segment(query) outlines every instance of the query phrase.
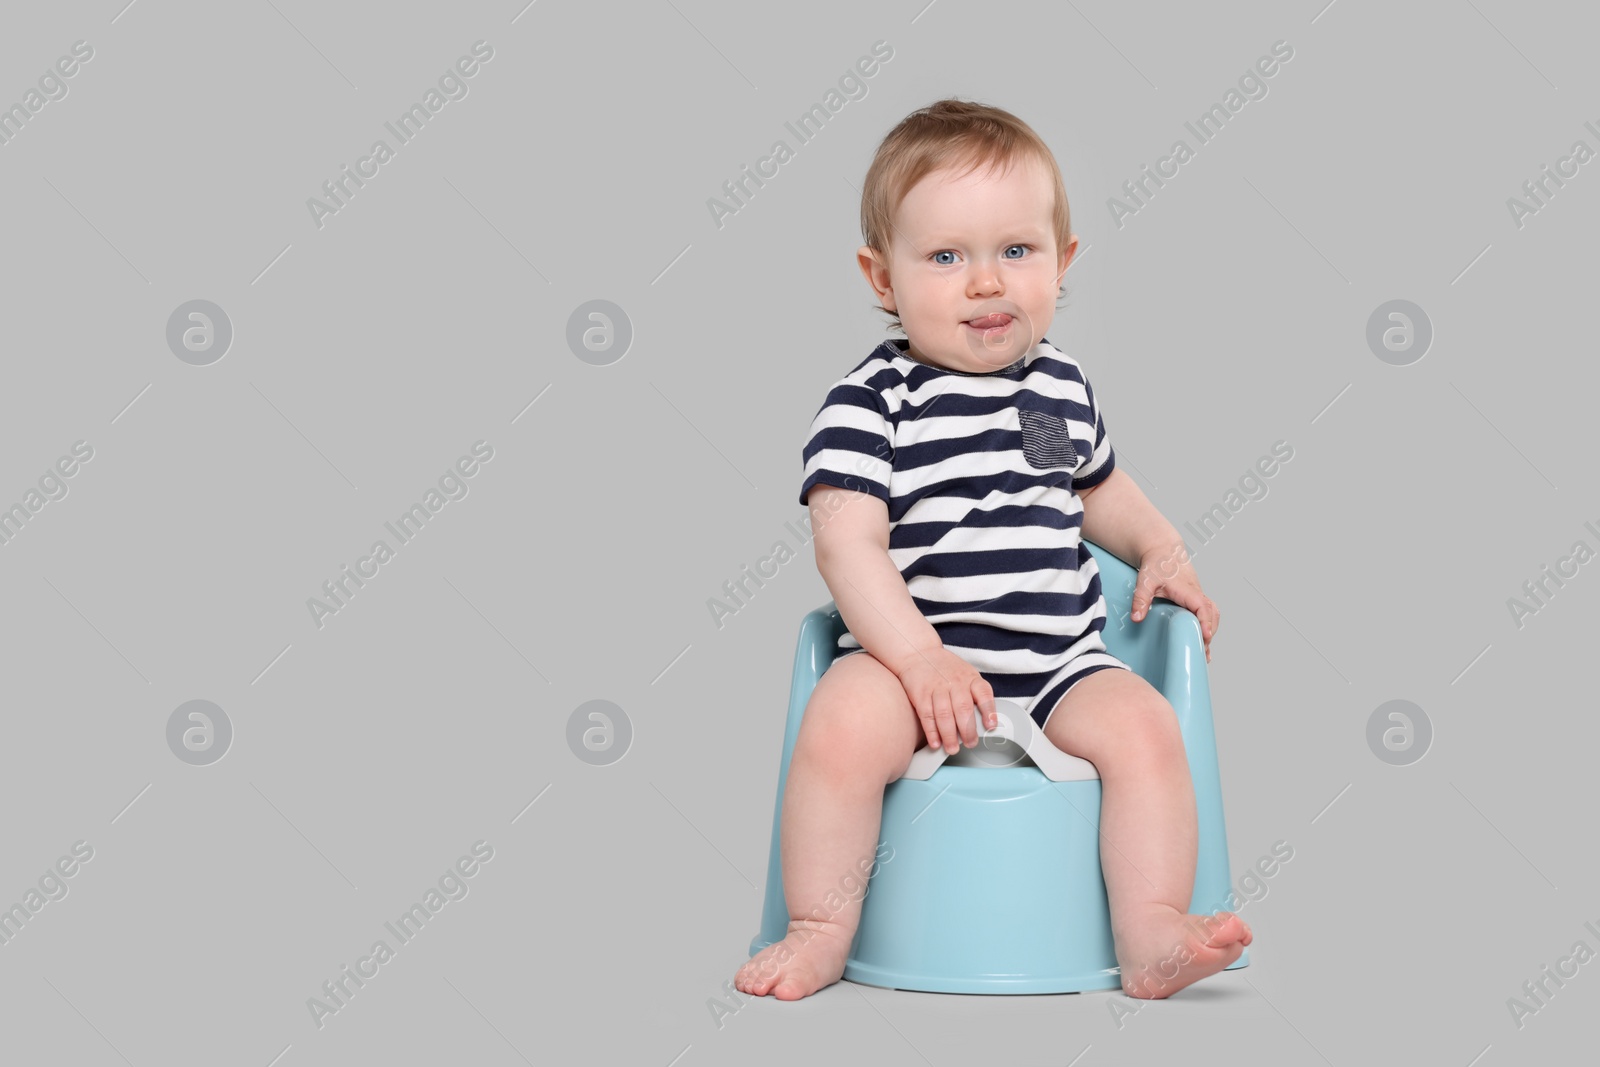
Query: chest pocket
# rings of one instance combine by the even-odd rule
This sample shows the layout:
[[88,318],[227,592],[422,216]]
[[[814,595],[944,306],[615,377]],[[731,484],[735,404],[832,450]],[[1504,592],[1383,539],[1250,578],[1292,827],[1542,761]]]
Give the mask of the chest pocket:
[[1063,467],[1077,467],[1078,453],[1071,439],[1066,422],[1058,416],[1040,410],[1018,409],[1024,457],[1031,466],[1040,469],[1051,469]]

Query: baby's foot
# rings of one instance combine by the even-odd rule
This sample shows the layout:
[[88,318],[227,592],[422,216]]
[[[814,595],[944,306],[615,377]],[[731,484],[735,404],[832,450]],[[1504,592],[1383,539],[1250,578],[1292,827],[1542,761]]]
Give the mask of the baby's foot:
[[1212,915],[1184,915],[1165,905],[1153,905],[1149,916],[1116,943],[1124,990],[1129,996],[1144,999],[1165,999],[1188,985],[1217,972],[1234,963],[1254,938],[1249,926],[1234,913],[1225,911]]
[[848,957],[853,932],[847,936],[833,924],[815,922],[801,923],[792,921],[784,939],[769,946],[750,959],[735,975],[734,984],[739,991],[762,997],[770,993],[780,1000],[798,1000],[840,979]]

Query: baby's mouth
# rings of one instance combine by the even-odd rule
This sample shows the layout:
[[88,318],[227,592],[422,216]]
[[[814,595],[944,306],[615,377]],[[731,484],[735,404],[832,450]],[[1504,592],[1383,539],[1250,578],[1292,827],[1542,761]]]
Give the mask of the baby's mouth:
[[1003,328],[1009,325],[1012,321],[1012,317],[1004,313],[996,313],[976,319],[966,321],[966,325],[980,331]]

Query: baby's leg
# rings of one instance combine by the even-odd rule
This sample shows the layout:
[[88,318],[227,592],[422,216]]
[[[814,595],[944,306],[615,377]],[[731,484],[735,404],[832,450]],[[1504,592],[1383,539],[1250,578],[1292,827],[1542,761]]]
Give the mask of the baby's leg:
[[840,979],[859,920],[864,887],[875,855],[885,786],[903,775],[924,734],[899,680],[868,651],[840,658],[826,670],[809,700],[791,758],[784,799],[781,831],[783,884],[790,915],[787,936],[750,959],[737,973],[733,984],[742,992],[794,1001]]
[[1101,856],[1123,989],[1129,996],[1162,999],[1236,961],[1253,937],[1247,925],[1229,911],[1213,916],[1187,915],[1195,874],[1198,838],[1194,792],[1181,732],[1173,709],[1159,692],[1135,672],[1115,668],[1099,670],[1080,679],[1061,699],[1046,722],[1045,734],[1058,748],[1093,762],[1102,780]]

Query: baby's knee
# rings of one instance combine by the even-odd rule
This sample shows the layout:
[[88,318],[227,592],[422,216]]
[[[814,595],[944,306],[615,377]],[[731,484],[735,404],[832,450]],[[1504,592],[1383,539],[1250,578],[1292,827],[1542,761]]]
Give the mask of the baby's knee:
[[909,757],[909,741],[901,745],[900,731],[894,730],[893,713],[861,695],[854,695],[835,690],[829,699],[815,699],[808,705],[796,745],[795,758],[825,767],[843,777],[879,775],[887,770],[897,757]]
[[824,758],[850,758],[871,740],[874,730],[869,716],[859,702],[836,700],[814,700],[807,709],[796,751],[806,750],[808,756]]
[[1109,718],[1114,720],[1116,735],[1123,737],[1130,737],[1147,744],[1158,744],[1177,740],[1181,745],[1181,728],[1174,708],[1157,690],[1148,693],[1118,701],[1106,708]]
[[1181,729],[1174,708],[1158,695],[1152,699],[1139,698],[1109,702],[1099,706],[1075,726],[1084,757],[1099,763],[1113,764],[1131,759],[1141,760],[1182,758],[1185,750]]

